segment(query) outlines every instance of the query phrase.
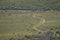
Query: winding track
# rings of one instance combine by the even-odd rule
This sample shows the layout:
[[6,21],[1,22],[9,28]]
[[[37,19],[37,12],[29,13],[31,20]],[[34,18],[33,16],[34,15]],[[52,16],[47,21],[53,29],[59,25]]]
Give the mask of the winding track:
[[45,23],[45,19],[44,18],[40,18],[40,20],[38,24],[36,25],[34,25],[33,29],[39,32],[41,31],[36,27],[38,27],[44,24]]

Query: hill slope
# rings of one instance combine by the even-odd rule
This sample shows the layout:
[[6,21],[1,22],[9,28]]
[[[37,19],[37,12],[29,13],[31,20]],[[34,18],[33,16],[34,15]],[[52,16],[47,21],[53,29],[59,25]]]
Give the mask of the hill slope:
[[3,7],[27,7],[31,8],[29,7],[38,8],[42,9],[41,8],[43,9],[44,8],[48,9],[46,8],[52,8],[50,9],[54,8],[52,9],[60,8],[60,0],[0,0],[0,8]]

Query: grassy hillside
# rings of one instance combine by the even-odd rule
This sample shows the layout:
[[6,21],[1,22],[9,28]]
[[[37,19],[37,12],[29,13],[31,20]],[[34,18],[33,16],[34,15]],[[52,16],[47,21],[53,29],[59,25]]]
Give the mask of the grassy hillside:
[[[58,11],[49,11],[43,12],[45,11],[38,12],[40,11],[36,12],[38,11],[35,12],[27,11],[16,10],[18,11],[14,10],[9,10],[11,11],[7,10],[8,11],[4,10],[6,11],[2,10],[0,12],[0,39],[5,38],[12,37],[17,35],[21,35],[22,36],[28,34],[26,35],[38,34],[38,30],[43,31],[48,30],[52,28],[54,29],[52,30],[60,30],[60,12]],[[45,20],[44,24],[43,22],[42,19],[43,20]],[[36,29],[37,29],[37,30],[36,31]]]
[[60,0],[0,0],[0,7],[16,7],[25,6],[29,7],[42,8],[47,8],[45,7],[49,8],[47,7],[53,8],[60,7]]

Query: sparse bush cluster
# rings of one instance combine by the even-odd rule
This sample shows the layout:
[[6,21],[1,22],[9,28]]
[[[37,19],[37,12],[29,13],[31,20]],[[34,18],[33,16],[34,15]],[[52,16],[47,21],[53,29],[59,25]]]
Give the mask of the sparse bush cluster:
[[56,10],[60,10],[60,9],[59,5],[58,7],[53,7],[55,6],[52,7],[48,6],[39,8],[38,6],[38,8],[34,7],[24,6],[17,7],[15,6],[13,7],[4,7],[0,8],[0,10],[32,10],[33,11],[37,10],[44,11]]
[[[26,35],[24,37],[20,38],[21,37],[17,38],[9,38],[9,40],[55,40],[56,35],[54,34],[56,33],[52,31],[47,31],[42,34],[34,35],[30,36]],[[59,31],[56,32],[57,34],[58,32]],[[39,31],[39,33],[40,33],[40,32]]]

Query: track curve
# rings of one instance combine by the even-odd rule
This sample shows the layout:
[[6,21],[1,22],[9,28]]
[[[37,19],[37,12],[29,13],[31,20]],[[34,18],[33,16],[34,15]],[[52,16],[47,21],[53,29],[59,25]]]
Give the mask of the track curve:
[[36,27],[38,27],[44,24],[45,23],[45,19],[43,18],[42,17],[38,24],[33,26],[33,29],[39,32],[41,31]]

